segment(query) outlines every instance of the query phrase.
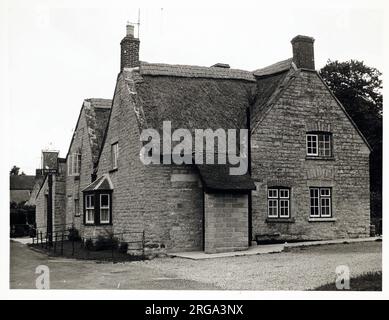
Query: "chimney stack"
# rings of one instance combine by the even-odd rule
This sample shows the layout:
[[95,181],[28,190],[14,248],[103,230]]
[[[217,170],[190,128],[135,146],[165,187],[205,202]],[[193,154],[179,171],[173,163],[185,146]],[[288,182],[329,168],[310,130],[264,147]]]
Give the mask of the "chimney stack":
[[296,64],[297,68],[301,68],[315,70],[314,55],[314,43],[315,39],[311,37],[300,35],[298,35],[291,40],[292,45],[293,49],[293,62]]
[[133,68],[139,66],[139,47],[140,43],[139,39],[134,37],[134,25],[128,23],[126,27],[126,36],[122,40],[120,44],[121,46],[121,67],[120,72],[125,68]]

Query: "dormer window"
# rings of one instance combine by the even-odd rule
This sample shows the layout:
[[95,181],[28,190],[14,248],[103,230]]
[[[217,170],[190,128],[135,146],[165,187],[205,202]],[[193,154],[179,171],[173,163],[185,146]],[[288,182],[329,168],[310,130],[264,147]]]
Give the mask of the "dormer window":
[[79,153],[72,153],[74,154],[70,154],[68,158],[68,176],[78,176],[80,175],[81,163],[81,154]]
[[321,157],[328,158],[332,157],[332,134],[328,132],[308,132],[306,135],[306,152],[307,156],[312,157]]

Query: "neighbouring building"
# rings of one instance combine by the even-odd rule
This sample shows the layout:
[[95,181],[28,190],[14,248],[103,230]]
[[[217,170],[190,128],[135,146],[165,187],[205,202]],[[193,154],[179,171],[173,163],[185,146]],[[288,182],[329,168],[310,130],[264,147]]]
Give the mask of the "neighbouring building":
[[92,98],[84,100],[69,149],[66,159],[67,168],[66,185],[66,222],[68,226],[73,225],[85,235],[89,231],[84,229],[84,216],[83,212],[84,204],[82,190],[90,184],[94,179],[96,167],[104,135],[108,121],[112,100]]
[[[52,200],[49,202],[49,192],[50,188],[49,183],[48,174],[46,174],[36,195],[37,215],[37,226],[40,231],[45,232],[50,230],[54,231],[63,231],[73,227],[82,231],[84,226],[82,210],[83,206],[83,200],[81,190],[93,181],[95,166],[96,165],[108,119],[111,104],[111,100],[93,98],[84,100],[76,125],[66,158],[58,158],[58,152],[43,152],[43,157],[42,168],[54,169],[52,176]],[[52,218],[48,217],[48,212],[52,212]]]
[[[247,249],[253,242],[311,240],[369,236],[370,214],[369,185],[369,161],[370,147],[348,114],[315,70],[314,57],[314,39],[306,36],[296,36],[292,41],[293,57],[264,68],[253,71],[238,70],[221,63],[208,67],[147,63],[139,61],[139,40],[134,35],[133,26],[127,26],[127,34],[121,43],[121,69],[117,79],[112,105],[105,99],[103,120],[99,121],[92,98],[87,105],[95,111],[88,114],[85,101],[67,158],[67,172],[65,172],[62,205],[66,212],[61,213],[63,221],[74,224],[85,238],[114,233],[127,242],[134,242],[144,231],[146,252],[150,254],[179,251],[202,250],[209,253]],[[140,160],[140,151],[143,145],[139,138],[143,129],[152,128],[161,132],[163,121],[171,121],[172,129],[183,128],[192,132],[196,129],[249,129],[248,173],[240,176],[230,176],[229,165],[170,165],[162,164],[144,165]],[[171,153],[161,153],[159,157],[170,157]],[[139,248],[129,246],[131,252]]]
[[17,204],[26,203],[29,199],[33,189],[35,181],[36,176],[30,175],[10,175],[10,202],[13,203]]
[[65,192],[66,166],[66,160],[59,157],[59,151],[42,151],[42,169],[44,173],[44,177],[41,183],[35,199],[36,211],[36,229],[44,234],[52,234],[52,232],[65,230],[64,229],[66,223]]
[[36,174],[35,176],[33,188],[30,194],[30,196],[27,202],[26,201],[26,205],[31,206],[36,206],[36,198],[39,191],[43,182],[44,178],[44,177],[42,169],[36,169]]

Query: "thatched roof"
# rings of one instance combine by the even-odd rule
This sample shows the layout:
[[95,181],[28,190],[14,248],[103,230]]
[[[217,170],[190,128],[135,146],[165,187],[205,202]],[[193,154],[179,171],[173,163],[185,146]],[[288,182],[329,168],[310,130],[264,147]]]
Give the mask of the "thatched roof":
[[[126,82],[131,99],[135,102],[134,110],[137,117],[140,130],[150,128],[161,130],[164,121],[171,121],[172,129],[185,128],[191,131],[195,129],[239,129],[246,128],[246,110],[250,108],[254,119],[259,119],[264,113],[267,107],[283,89],[285,83],[295,71],[292,61],[289,59],[268,67],[251,72],[218,66],[208,67],[141,63],[140,68],[124,69],[123,76]],[[205,186],[209,190],[223,190],[238,191],[255,189],[255,185],[248,174],[241,176],[230,176],[228,165],[205,165],[198,168]]]
[[141,69],[140,73],[144,76],[148,75],[153,76],[168,76],[179,77],[200,78],[223,79],[228,79],[243,80],[255,82],[255,78],[251,72],[243,70],[237,69],[231,69],[225,64],[216,64],[212,67],[208,67],[188,65],[173,65],[167,64],[149,63],[141,62]]

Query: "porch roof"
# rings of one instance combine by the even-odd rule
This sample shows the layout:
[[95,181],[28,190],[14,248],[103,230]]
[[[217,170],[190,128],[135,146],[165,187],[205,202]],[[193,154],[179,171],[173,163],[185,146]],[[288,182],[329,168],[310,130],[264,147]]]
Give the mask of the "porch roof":
[[230,175],[229,169],[233,166],[227,164],[216,164],[212,165],[197,165],[205,190],[209,192],[227,191],[232,192],[243,192],[256,189],[254,182],[249,174],[247,173],[243,175]]
[[114,190],[112,182],[108,174],[104,174],[86,187],[86,188],[83,189],[82,192],[94,191],[101,190]]

